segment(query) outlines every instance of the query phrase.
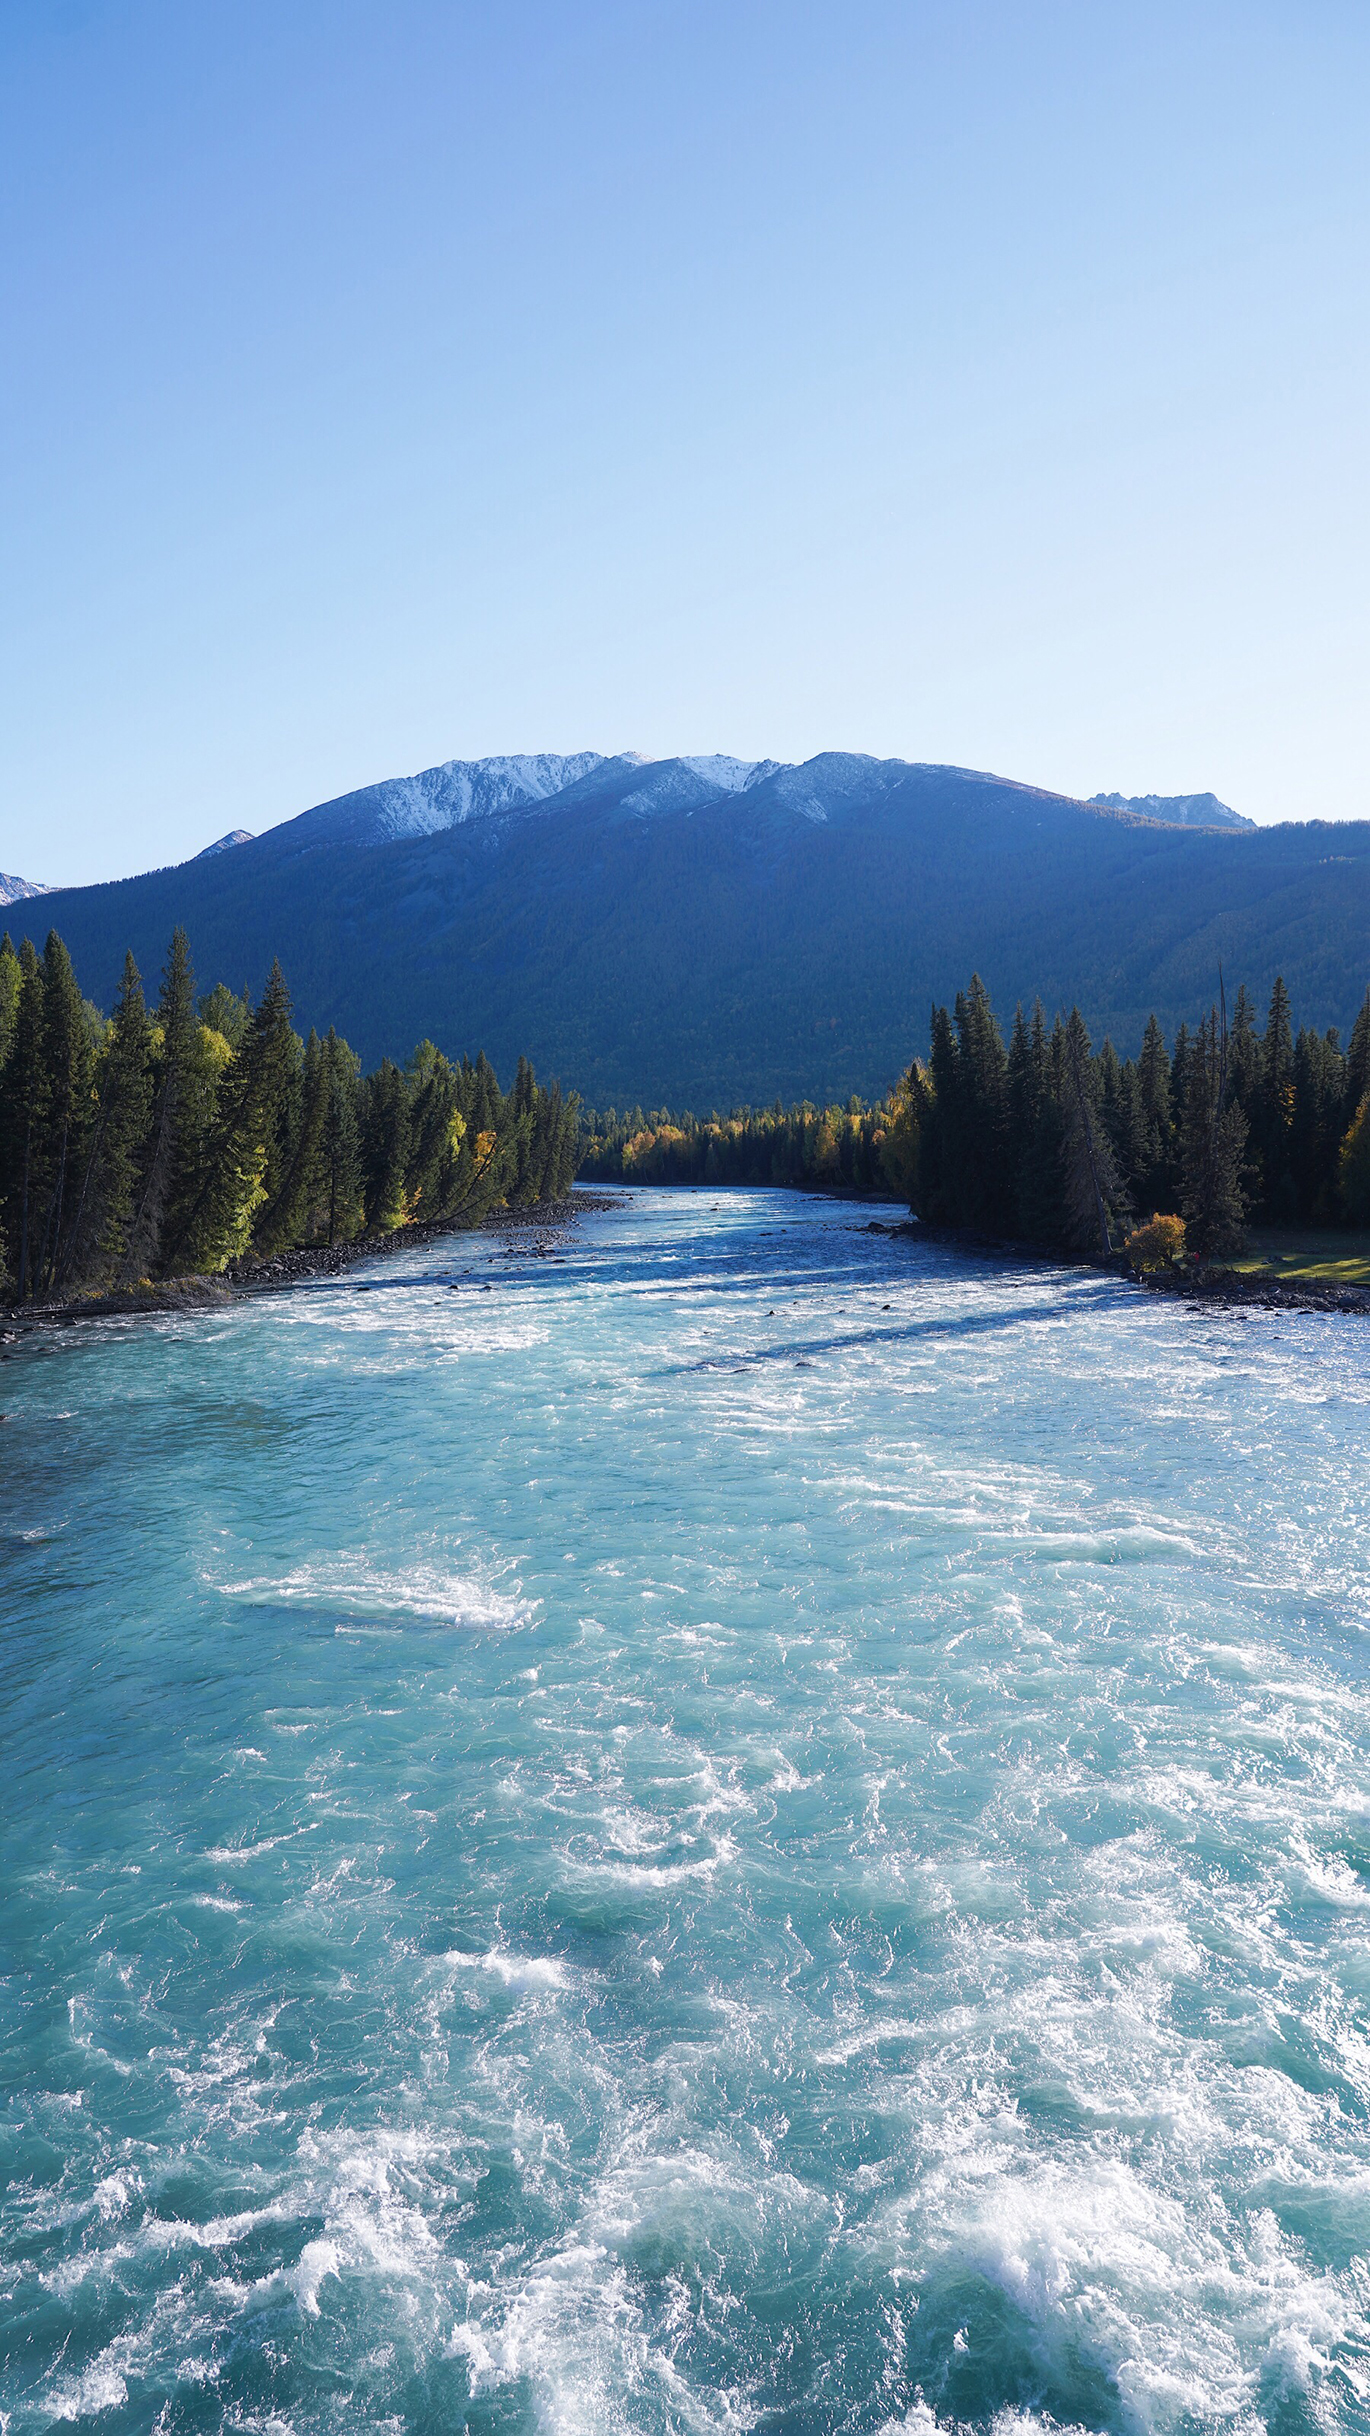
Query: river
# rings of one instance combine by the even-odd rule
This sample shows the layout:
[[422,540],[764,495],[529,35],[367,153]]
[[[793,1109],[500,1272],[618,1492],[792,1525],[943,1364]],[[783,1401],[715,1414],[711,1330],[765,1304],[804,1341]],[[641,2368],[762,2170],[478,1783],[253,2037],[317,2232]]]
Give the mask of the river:
[[865,1231],[868,1212],[789,1193],[639,1192],[547,1248],[459,1236],[311,1286],[213,1311],[26,1340],[0,1367],[2,1489],[0,2428],[129,2430],[650,2431],[1275,2431],[1364,2428],[1370,2415],[1370,1517],[1370,1333],[1350,1318],[1177,1307],[1092,1273],[994,1263]]

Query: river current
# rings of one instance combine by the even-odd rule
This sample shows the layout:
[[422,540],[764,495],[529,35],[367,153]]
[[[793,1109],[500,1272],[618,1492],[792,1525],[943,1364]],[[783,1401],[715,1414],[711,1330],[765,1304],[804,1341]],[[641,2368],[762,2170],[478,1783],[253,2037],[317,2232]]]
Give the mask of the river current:
[[789,1194],[636,1193],[558,1242],[459,1236],[277,1297],[24,1343],[0,1368],[0,1966],[0,2431],[126,2430],[687,2432],[1296,2431],[1370,2426],[1370,1514],[1370,1335],[1354,1319],[1177,1308],[1090,1273],[1001,1265],[865,1231],[869,1212]]

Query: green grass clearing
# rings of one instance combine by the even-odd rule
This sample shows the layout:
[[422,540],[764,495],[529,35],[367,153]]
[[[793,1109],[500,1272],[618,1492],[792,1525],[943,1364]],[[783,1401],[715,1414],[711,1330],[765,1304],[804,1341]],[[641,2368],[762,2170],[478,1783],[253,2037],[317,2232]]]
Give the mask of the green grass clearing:
[[1370,1232],[1345,1230],[1252,1229],[1248,1235],[1246,1253],[1225,1265],[1244,1273],[1260,1273],[1291,1281],[1302,1279],[1337,1284],[1370,1285]]

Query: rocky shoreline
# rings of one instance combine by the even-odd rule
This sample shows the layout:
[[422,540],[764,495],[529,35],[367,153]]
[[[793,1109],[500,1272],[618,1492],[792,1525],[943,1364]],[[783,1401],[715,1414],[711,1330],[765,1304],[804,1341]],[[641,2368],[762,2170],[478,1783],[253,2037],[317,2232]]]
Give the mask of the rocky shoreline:
[[78,1300],[0,1309],[0,1345],[13,1343],[38,1328],[69,1326],[89,1319],[185,1311],[226,1306],[247,1295],[287,1289],[312,1280],[334,1277],[362,1261],[410,1249],[456,1234],[536,1236],[535,1251],[563,1232],[579,1215],[623,1206],[621,1195],[591,1189],[525,1208],[495,1210],[472,1228],[457,1219],[410,1226],[357,1239],[344,1245],[309,1247],[265,1259],[230,1262],[221,1277],[191,1276]]
[[952,1248],[975,1251],[1001,1259],[1080,1266],[1106,1272],[1145,1291],[1203,1305],[1370,1315],[1370,1287],[1304,1281],[1286,1282],[1273,1276],[1200,1265],[1173,1271],[1138,1272],[1124,1258],[1068,1260],[1067,1255],[1015,1239],[999,1239],[907,1219],[889,1225],[872,1219],[864,1231],[945,1244]]

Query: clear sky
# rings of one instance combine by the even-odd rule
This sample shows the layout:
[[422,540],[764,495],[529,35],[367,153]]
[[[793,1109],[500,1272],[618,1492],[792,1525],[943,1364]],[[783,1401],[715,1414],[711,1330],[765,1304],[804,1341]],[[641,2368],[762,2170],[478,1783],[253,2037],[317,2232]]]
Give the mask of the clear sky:
[[800,757],[828,746],[968,764],[1079,793],[1212,790],[1258,819],[1364,815],[1366,666],[1370,651],[1370,12],[1362,0],[823,0],[5,0],[0,10],[0,554],[0,868],[51,883],[102,878],[185,856],[232,825],[257,830],[343,789],[461,754],[590,748]]

